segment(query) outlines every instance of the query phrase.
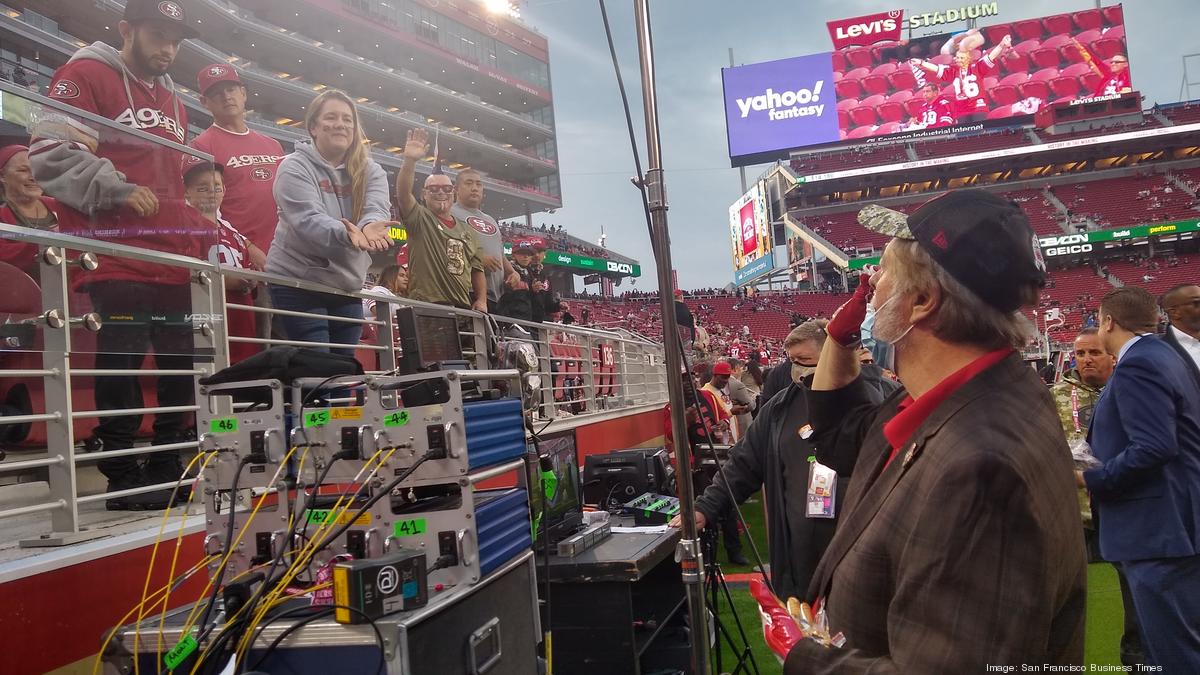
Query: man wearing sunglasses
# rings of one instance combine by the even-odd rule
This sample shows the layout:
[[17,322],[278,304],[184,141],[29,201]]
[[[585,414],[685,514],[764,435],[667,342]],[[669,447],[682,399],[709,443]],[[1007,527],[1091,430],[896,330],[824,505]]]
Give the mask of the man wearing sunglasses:
[[1200,285],[1192,284],[1182,284],[1172,288],[1161,296],[1160,305],[1168,318],[1169,324],[1163,339],[1175,349],[1189,366],[1193,380],[1200,386]]
[[487,312],[487,286],[480,246],[473,229],[465,222],[451,214],[456,191],[450,177],[437,170],[425,180],[422,195],[423,205],[419,204],[412,192],[416,162],[425,157],[428,150],[428,134],[422,128],[408,132],[404,153],[404,162],[396,180],[396,190],[402,219],[407,229],[410,272],[409,299]]
[[1079,51],[1084,60],[1098,76],[1102,79],[1091,94],[1095,97],[1127,93],[1132,91],[1128,60],[1127,56],[1119,53],[1112,56],[1107,62],[1094,56],[1088,48],[1072,38],[1072,42]]

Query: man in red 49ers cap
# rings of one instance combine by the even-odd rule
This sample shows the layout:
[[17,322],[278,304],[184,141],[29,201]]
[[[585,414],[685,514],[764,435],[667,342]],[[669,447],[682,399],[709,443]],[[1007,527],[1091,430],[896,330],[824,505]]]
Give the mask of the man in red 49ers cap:
[[[139,248],[203,258],[217,230],[186,203],[179,169],[187,136],[187,114],[168,73],[183,40],[197,35],[180,0],[128,0],[118,27],[123,42],[120,51],[100,41],[82,48],[53,75],[49,97],[165,141],[158,144],[88,122],[80,117],[49,111],[34,129],[30,155],[36,178],[49,196],[83,214],[88,225],[80,234]],[[87,291],[104,324],[97,336],[96,369],[132,372],[143,368],[146,353],[153,352],[157,369],[180,371],[192,370],[193,335],[183,318],[192,313],[190,278],[187,269],[103,255],[96,271],[72,275],[73,286]],[[164,488],[106,500],[107,509],[159,509],[168,505],[172,487],[183,471],[177,448],[102,459],[97,466],[107,478],[110,493],[161,484]],[[99,410],[125,410],[146,407],[138,378],[125,375],[96,376],[95,399]],[[91,451],[132,449],[141,419],[139,415],[104,416],[85,445]],[[196,439],[187,413],[173,412],[155,414],[153,445],[174,447]],[[157,406],[182,408],[194,402],[191,376],[170,375],[157,378]]]
[[213,124],[195,139],[192,146],[213,155],[215,163],[224,166],[226,194],[222,207],[222,216],[264,252],[269,250],[277,224],[277,211],[272,192],[276,168],[285,153],[278,141],[248,128],[246,121],[247,90],[233,66],[227,63],[214,63],[200,69],[197,78],[201,102],[213,117]]
[[[214,63],[199,69],[197,79],[201,102],[213,117],[213,124],[195,139],[193,146],[212,155],[214,163],[222,166],[226,192],[220,214],[258,248],[265,252],[269,251],[278,222],[276,205],[273,194],[277,166],[285,154],[278,141],[250,129],[246,123],[247,90],[233,66],[227,63]],[[259,313],[255,316],[257,337],[271,338],[272,324],[271,314]],[[254,297],[254,303],[262,308],[270,307],[270,293],[258,292]],[[282,337],[282,322],[278,322],[276,336]]]

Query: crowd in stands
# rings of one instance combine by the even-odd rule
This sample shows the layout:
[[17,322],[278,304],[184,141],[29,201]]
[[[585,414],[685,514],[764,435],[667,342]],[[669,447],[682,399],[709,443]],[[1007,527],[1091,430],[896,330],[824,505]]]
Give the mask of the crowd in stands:
[[559,225],[549,225],[543,224],[536,227],[529,227],[521,223],[508,221],[498,224],[506,242],[510,242],[529,237],[540,237],[546,244],[552,250],[604,259],[612,258],[612,253],[605,248],[589,244],[585,241],[566,233],[563,227]]

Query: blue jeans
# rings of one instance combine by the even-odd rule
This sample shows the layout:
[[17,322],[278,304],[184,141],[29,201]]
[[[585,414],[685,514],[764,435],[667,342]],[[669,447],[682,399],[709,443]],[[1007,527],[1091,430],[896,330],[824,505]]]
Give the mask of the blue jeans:
[[[288,340],[352,345],[344,349],[331,349],[327,347],[310,347],[323,351],[328,351],[354,357],[354,346],[359,343],[363,324],[329,320],[313,317],[298,317],[285,315],[281,317]],[[276,309],[295,311],[328,316],[357,319],[363,319],[361,300],[289,287],[270,285],[272,303]]]

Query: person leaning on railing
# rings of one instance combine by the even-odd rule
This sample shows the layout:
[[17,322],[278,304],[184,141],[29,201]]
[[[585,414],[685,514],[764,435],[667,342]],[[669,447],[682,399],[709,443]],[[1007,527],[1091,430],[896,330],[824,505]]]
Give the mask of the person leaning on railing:
[[[361,290],[370,262],[369,252],[389,248],[390,206],[386,176],[379,164],[369,158],[354,99],[339,90],[328,90],[317,96],[308,107],[306,124],[312,143],[300,143],[279,165],[273,193],[281,215],[267,259],[266,272],[322,284],[349,293]],[[357,298],[273,284],[269,287],[274,306],[278,309],[350,319],[363,319],[362,302]],[[320,317],[282,316],[288,339],[316,343],[356,345],[362,332],[360,323],[328,320]],[[353,347],[334,351],[352,356]]]

